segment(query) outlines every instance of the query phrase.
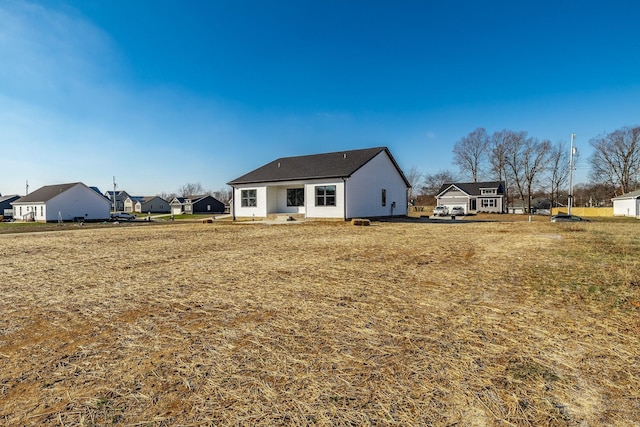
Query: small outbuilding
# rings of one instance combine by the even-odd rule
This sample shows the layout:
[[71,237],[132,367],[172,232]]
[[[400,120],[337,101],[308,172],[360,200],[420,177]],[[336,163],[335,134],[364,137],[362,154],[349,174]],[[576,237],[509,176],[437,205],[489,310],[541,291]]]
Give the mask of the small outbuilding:
[[234,219],[241,217],[252,218],[264,218],[270,215],[285,214],[295,214],[305,218],[322,218],[343,219],[400,216],[407,216],[407,190],[411,186],[387,147],[371,148],[301,156],[280,158],[227,183],[233,188],[232,204],[231,209]]
[[614,198],[612,199],[613,205],[613,216],[623,216],[640,218],[640,190],[635,190],[637,191],[630,192]]
[[110,218],[110,201],[106,198],[81,182],[45,186],[13,202],[13,218],[18,221],[54,222],[59,221],[102,221]]

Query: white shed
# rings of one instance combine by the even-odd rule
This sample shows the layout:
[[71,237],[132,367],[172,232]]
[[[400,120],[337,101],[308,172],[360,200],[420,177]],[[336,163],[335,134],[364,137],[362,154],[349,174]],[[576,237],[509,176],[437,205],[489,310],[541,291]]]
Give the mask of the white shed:
[[366,149],[345,151],[277,159],[228,183],[233,189],[232,213],[234,218],[243,217],[262,218],[276,214],[300,215],[306,218],[334,218],[341,219],[401,216],[407,215],[407,190],[410,185],[388,149],[384,146]]
[[107,198],[80,182],[45,186],[17,200],[12,203],[14,214],[13,218],[18,221],[54,222],[59,221],[95,221],[106,220],[110,218],[110,202]]
[[640,218],[640,189],[632,192],[621,195],[612,199],[613,205],[613,216],[626,216]]

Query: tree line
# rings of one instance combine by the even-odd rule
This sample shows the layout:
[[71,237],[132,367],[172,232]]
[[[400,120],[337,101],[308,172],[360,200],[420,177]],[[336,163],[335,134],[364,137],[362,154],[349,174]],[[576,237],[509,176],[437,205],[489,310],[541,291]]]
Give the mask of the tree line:
[[201,183],[197,182],[198,183],[187,183],[179,187],[176,192],[166,193],[165,191],[157,195],[165,200],[170,201],[176,197],[205,196],[212,196],[224,204],[228,204],[232,196],[230,189],[222,188],[218,190],[205,190]]
[[[501,130],[490,133],[480,126],[456,142],[453,148],[453,160],[459,171],[442,170],[432,174],[423,174],[414,166],[408,171],[407,178],[412,186],[410,198],[435,195],[444,184],[459,182],[501,181],[505,183],[508,202],[512,204],[515,199],[520,200],[527,211],[531,210],[533,197],[543,197],[549,199],[551,207],[566,206],[571,195],[575,206],[601,206],[609,203],[612,197],[640,188],[640,126],[630,127],[626,126],[612,132],[594,137],[589,141],[594,153],[586,160],[589,167],[589,182],[574,186],[573,195],[569,194],[570,161],[571,153],[567,142],[561,141],[554,143],[547,139],[542,140],[528,135],[526,131]],[[581,157],[574,151],[573,168]]]

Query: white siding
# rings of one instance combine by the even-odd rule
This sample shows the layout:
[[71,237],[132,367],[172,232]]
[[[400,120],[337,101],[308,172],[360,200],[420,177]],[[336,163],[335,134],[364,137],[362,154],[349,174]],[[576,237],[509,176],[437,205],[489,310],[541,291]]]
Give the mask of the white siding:
[[22,204],[15,204],[13,207],[13,216],[14,220],[19,221],[25,221],[23,220],[32,221],[45,222],[47,213],[46,205],[44,203],[32,202]]
[[[347,201],[346,218],[369,217],[376,217],[407,214],[407,186],[388,155],[383,151],[357,171],[347,180]],[[382,189],[386,189],[386,206],[382,206]],[[395,207],[391,207],[395,201]]]
[[278,213],[278,187],[272,186],[266,187],[266,194],[267,214],[272,213]]
[[65,221],[72,220],[77,217],[82,217],[86,220],[104,220],[110,218],[110,204],[108,200],[93,190],[81,184],[77,184],[55,197],[49,200],[46,205],[46,221],[57,221],[59,212],[61,217]]
[[[305,185],[305,190],[306,216],[309,218],[344,218],[344,182],[341,180],[319,180]],[[317,186],[325,186],[328,185],[336,185],[336,193],[335,197],[336,202],[336,206],[316,206],[316,199],[315,195]]]
[[65,221],[70,221],[76,218],[81,217],[87,220],[107,220],[110,216],[110,202],[101,195],[83,184],[79,183],[47,201],[43,203],[35,202],[15,205],[14,219],[23,220],[24,216],[33,212],[33,216],[36,221],[42,221],[55,222],[60,218]]
[[[346,219],[358,217],[376,217],[407,214],[407,186],[388,154],[384,151],[377,155],[345,181],[341,178],[323,179],[304,181],[276,182],[238,185],[234,187],[232,207],[233,214],[236,218],[251,217],[262,218],[274,213],[304,214],[308,218],[329,218]],[[316,187],[330,185],[336,186],[335,206],[316,206]],[[304,188],[305,206],[287,207],[287,190],[291,188]],[[257,207],[241,207],[242,190],[255,189],[257,197]],[[386,190],[386,205],[382,206],[382,189]],[[348,204],[345,212],[345,199]]]
[[137,207],[139,203],[134,202],[131,198],[127,198],[124,202],[123,207],[124,212],[132,212],[136,211],[136,207]]
[[613,216],[630,216],[635,217],[640,215],[640,199],[622,199],[618,200],[613,200]]
[[[235,187],[233,197],[233,215],[236,217],[251,217],[262,218],[267,216],[267,186],[262,184],[260,185],[244,185]],[[256,191],[257,202],[255,207],[241,207],[241,196],[242,190],[247,190],[249,189],[255,189]]]

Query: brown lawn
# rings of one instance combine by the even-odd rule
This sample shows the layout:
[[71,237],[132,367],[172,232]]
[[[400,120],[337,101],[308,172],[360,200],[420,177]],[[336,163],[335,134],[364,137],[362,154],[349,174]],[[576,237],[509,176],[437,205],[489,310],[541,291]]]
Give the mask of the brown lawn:
[[0,424],[8,426],[38,425],[163,426],[221,425],[228,426],[315,425],[557,426],[640,425],[640,220],[620,223],[557,224],[535,222],[437,223],[374,223],[369,228],[340,223],[311,223],[288,225],[226,224],[175,224],[156,226],[105,227],[0,235]]

